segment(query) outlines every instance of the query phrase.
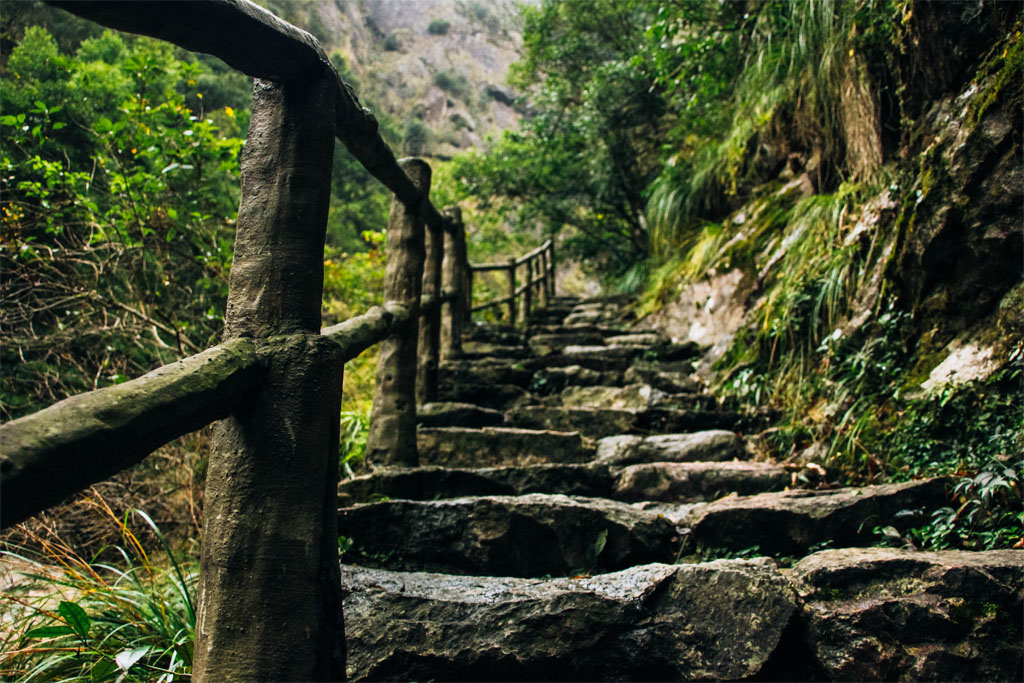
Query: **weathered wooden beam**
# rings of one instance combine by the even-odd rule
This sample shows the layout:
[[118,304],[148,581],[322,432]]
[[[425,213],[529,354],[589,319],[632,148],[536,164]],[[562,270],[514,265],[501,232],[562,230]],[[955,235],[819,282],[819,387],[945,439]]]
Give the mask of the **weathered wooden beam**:
[[323,76],[282,83],[258,80],[254,83],[252,117],[241,164],[241,192],[225,328],[227,336],[252,338],[266,359],[266,375],[257,393],[216,427],[207,477],[193,681],[205,683],[225,681],[342,680],[346,673],[338,561],[336,514],[339,415],[344,362],[339,345],[320,335],[324,240],[330,194],[335,82]]
[[452,206],[445,209],[446,219],[445,243],[442,270],[442,287],[444,294],[441,323],[441,358],[446,361],[462,353],[462,331],[468,320],[471,293],[466,292],[468,279],[469,287],[472,282],[472,273],[468,268],[464,228],[460,208]]
[[507,312],[509,325],[514,325],[516,321],[516,298],[517,294],[516,283],[516,258],[510,258],[508,263],[507,276],[507,288],[508,294],[507,298],[508,304]]
[[528,259],[524,263],[525,271],[524,278],[525,282],[521,289],[522,300],[521,301],[521,319],[527,324],[532,313],[533,295],[533,275],[534,271],[533,264],[533,260]]
[[238,399],[257,385],[263,375],[253,343],[247,340],[235,340],[166,366],[125,383],[74,396],[38,412],[0,426],[0,523],[5,527],[18,523],[67,497],[138,462],[155,449],[173,439],[226,416]]
[[409,316],[408,308],[390,301],[382,307],[373,307],[366,313],[322,330],[321,334],[340,346],[346,362],[355,358],[365,350],[403,329],[408,322]]
[[416,442],[416,374],[419,315],[424,261],[424,225],[422,209],[430,183],[430,167],[420,159],[405,159],[400,162],[404,171],[414,179],[421,193],[417,202],[406,203],[396,196],[392,202],[387,234],[389,254],[386,267],[384,289],[385,301],[405,305],[409,310],[410,321],[405,331],[382,342],[379,353],[370,426],[367,443],[367,456],[373,463],[400,466],[415,466],[419,463]]

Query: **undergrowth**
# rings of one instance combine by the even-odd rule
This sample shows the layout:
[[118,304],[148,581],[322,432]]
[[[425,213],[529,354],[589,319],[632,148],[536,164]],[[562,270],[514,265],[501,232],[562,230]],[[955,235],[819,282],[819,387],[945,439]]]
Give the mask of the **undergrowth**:
[[[199,563],[173,551],[164,534],[147,514],[138,509],[118,518],[102,500],[98,500],[121,537],[121,544],[108,549],[117,559],[110,562],[82,556],[54,534],[39,534],[34,540],[39,551],[28,554],[12,549],[4,552],[5,563],[19,574],[2,593],[6,617],[0,637],[0,676],[9,681],[55,680],[70,681],[169,681],[186,679],[191,671],[196,614],[195,586]],[[163,551],[160,559],[147,552],[137,533],[143,529],[157,538]]]

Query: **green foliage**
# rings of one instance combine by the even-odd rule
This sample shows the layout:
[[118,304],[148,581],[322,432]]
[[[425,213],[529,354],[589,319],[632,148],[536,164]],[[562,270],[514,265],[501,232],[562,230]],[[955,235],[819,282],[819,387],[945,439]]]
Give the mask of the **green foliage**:
[[[194,593],[198,567],[194,560],[183,561],[171,550],[159,528],[139,509],[133,512],[163,545],[165,564],[156,565],[147,554],[129,524],[129,515],[120,521],[106,508],[119,529],[125,544],[112,549],[121,560],[119,566],[83,559],[56,538],[38,538],[44,554],[35,561],[7,552],[10,561],[24,565],[23,578],[5,593],[10,621],[4,631],[0,670],[6,681],[46,680],[89,681],[111,680],[134,681],[171,681],[190,674],[196,617]],[[40,595],[39,587],[47,589],[46,595]]]
[[428,26],[428,32],[432,35],[446,35],[450,27],[450,22],[443,19],[435,19],[430,22]]
[[145,39],[126,41],[110,31],[84,41],[74,56],[61,53],[52,37],[42,28],[29,27],[10,57],[4,79],[0,166],[0,232],[0,283],[6,303],[0,321],[4,339],[2,363],[15,371],[3,374],[1,408],[6,418],[22,414],[66,395],[117,382],[211,344],[220,332],[231,255],[237,191],[238,157],[242,144],[231,107],[212,113],[186,107],[187,96],[203,102],[196,83],[204,68],[198,63],[178,60],[168,45]]
[[436,86],[448,92],[457,97],[465,98],[471,93],[471,87],[467,78],[464,74],[453,69],[444,69],[435,73],[433,77],[433,81]]
[[355,476],[351,467],[361,462],[365,456],[369,429],[369,412],[343,411],[341,415],[341,433],[339,455],[343,474],[350,477]]

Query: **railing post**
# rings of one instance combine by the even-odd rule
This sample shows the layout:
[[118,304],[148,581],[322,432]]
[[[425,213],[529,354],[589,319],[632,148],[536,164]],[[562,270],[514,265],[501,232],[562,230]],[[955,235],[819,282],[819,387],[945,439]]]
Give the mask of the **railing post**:
[[555,249],[554,240],[552,239],[550,243],[548,258],[549,280],[548,284],[549,290],[549,297],[553,297],[556,296],[556,277],[555,279],[556,268]]
[[532,292],[533,286],[532,282],[533,276],[533,259],[529,258],[524,262],[525,272],[525,281],[523,290],[522,309],[522,313],[521,317],[524,323],[528,323],[532,312],[533,293]]
[[392,200],[390,217],[387,232],[388,257],[384,285],[384,300],[409,307],[409,325],[381,343],[380,347],[366,455],[372,462],[398,466],[418,466],[416,441],[416,393],[418,324],[424,260],[424,225],[422,209],[430,184],[430,167],[420,159],[403,159],[398,162],[420,192],[416,203],[407,205],[396,198]]
[[516,319],[516,262],[515,258],[509,258],[507,273],[508,283],[507,287],[508,291],[508,300],[507,305],[508,309],[508,319],[509,325],[515,325]]
[[421,311],[419,331],[416,391],[416,400],[419,405],[436,401],[438,392],[438,370],[440,351],[442,276],[442,260],[444,256],[445,236],[445,225],[440,224],[428,225],[425,236],[425,259],[423,269]]
[[547,254],[548,250],[546,248],[539,256],[539,266],[541,274],[541,279],[539,285],[539,306],[546,309],[549,303],[549,293],[548,289],[549,275],[547,264],[548,263]]
[[464,229],[461,218],[461,210],[455,206],[445,209],[446,223],[444,237],[444,252],[442,268],[442,290],[444,298],[442,309],[440,343],[441,358],[445,360],[458,356],[462,351],[462,329],[468,317],[468,304],[465,293],[467,278],[471,284],[472,274],[468,267]]
[[336,344],[321,336],[322,256],[329,200],[334,131],[334,82],[314,74],[300,83],[254,82],[251,121],[241,165],[241,194],[224,337],[252,339],[266,367],[264,384],[234,414],[216,425],[206,484],[193,680],[200,683],[265,680],[337,680],[345,677],[345,657],[337,542],[336,511],[339,415],[344,361]]

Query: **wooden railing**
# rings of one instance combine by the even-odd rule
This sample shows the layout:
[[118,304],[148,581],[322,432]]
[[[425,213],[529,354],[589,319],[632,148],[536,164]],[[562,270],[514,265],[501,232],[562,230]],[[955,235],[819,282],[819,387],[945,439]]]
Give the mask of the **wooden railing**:
[[[470,265],[470,272],[477,273],[504,271],[507,275],[507,296],[472,306],[472,313],[502,305],[506,306],[506,318],[511,325],[518,320],[527,320],[535,306],[546,307],[549,297],[554,296],[555,274],[555,254],[553,241],[549,240],[537,248],[518,258],[512,258],[506,263],[499,263]],[[517,279],[516,273],[520,267],[524,271],[522,279]]]
[[[342,680],[345,676],[345,648],[341,610],[336,513],[339,418],[344,363],[374,344],[381,343],[368,450],[378,464],[416,466],[416,404],[436,400],[439,361],[459,355],[463,328],[470,320],[473,273],[492,268],[468,264],[461,212],[455,207],[439,212],[429,201],[430,167],[418,158],[397,161],[347,84],[343,83],[314,38],[247,0],[78,1],[50,0],[51,4],[111,28],[147,35],[216,56],[255,79],[251,120],[241,164],[241,193],[222,344],[123,384],[78,395],[0,427],[0,524],[8,527],[137,462],[166,442],[217,420],[207,475],[193,677],[195,681]],[[323,252],[335,136],[392,194],[383,306],[321,331]],[[525,311],[554,293],[554,250],[550,243],[499,267],[509,271],[509,319],[515,322],[517,296]],[[522,286],[515,285],[516,268],[526,268]]]

